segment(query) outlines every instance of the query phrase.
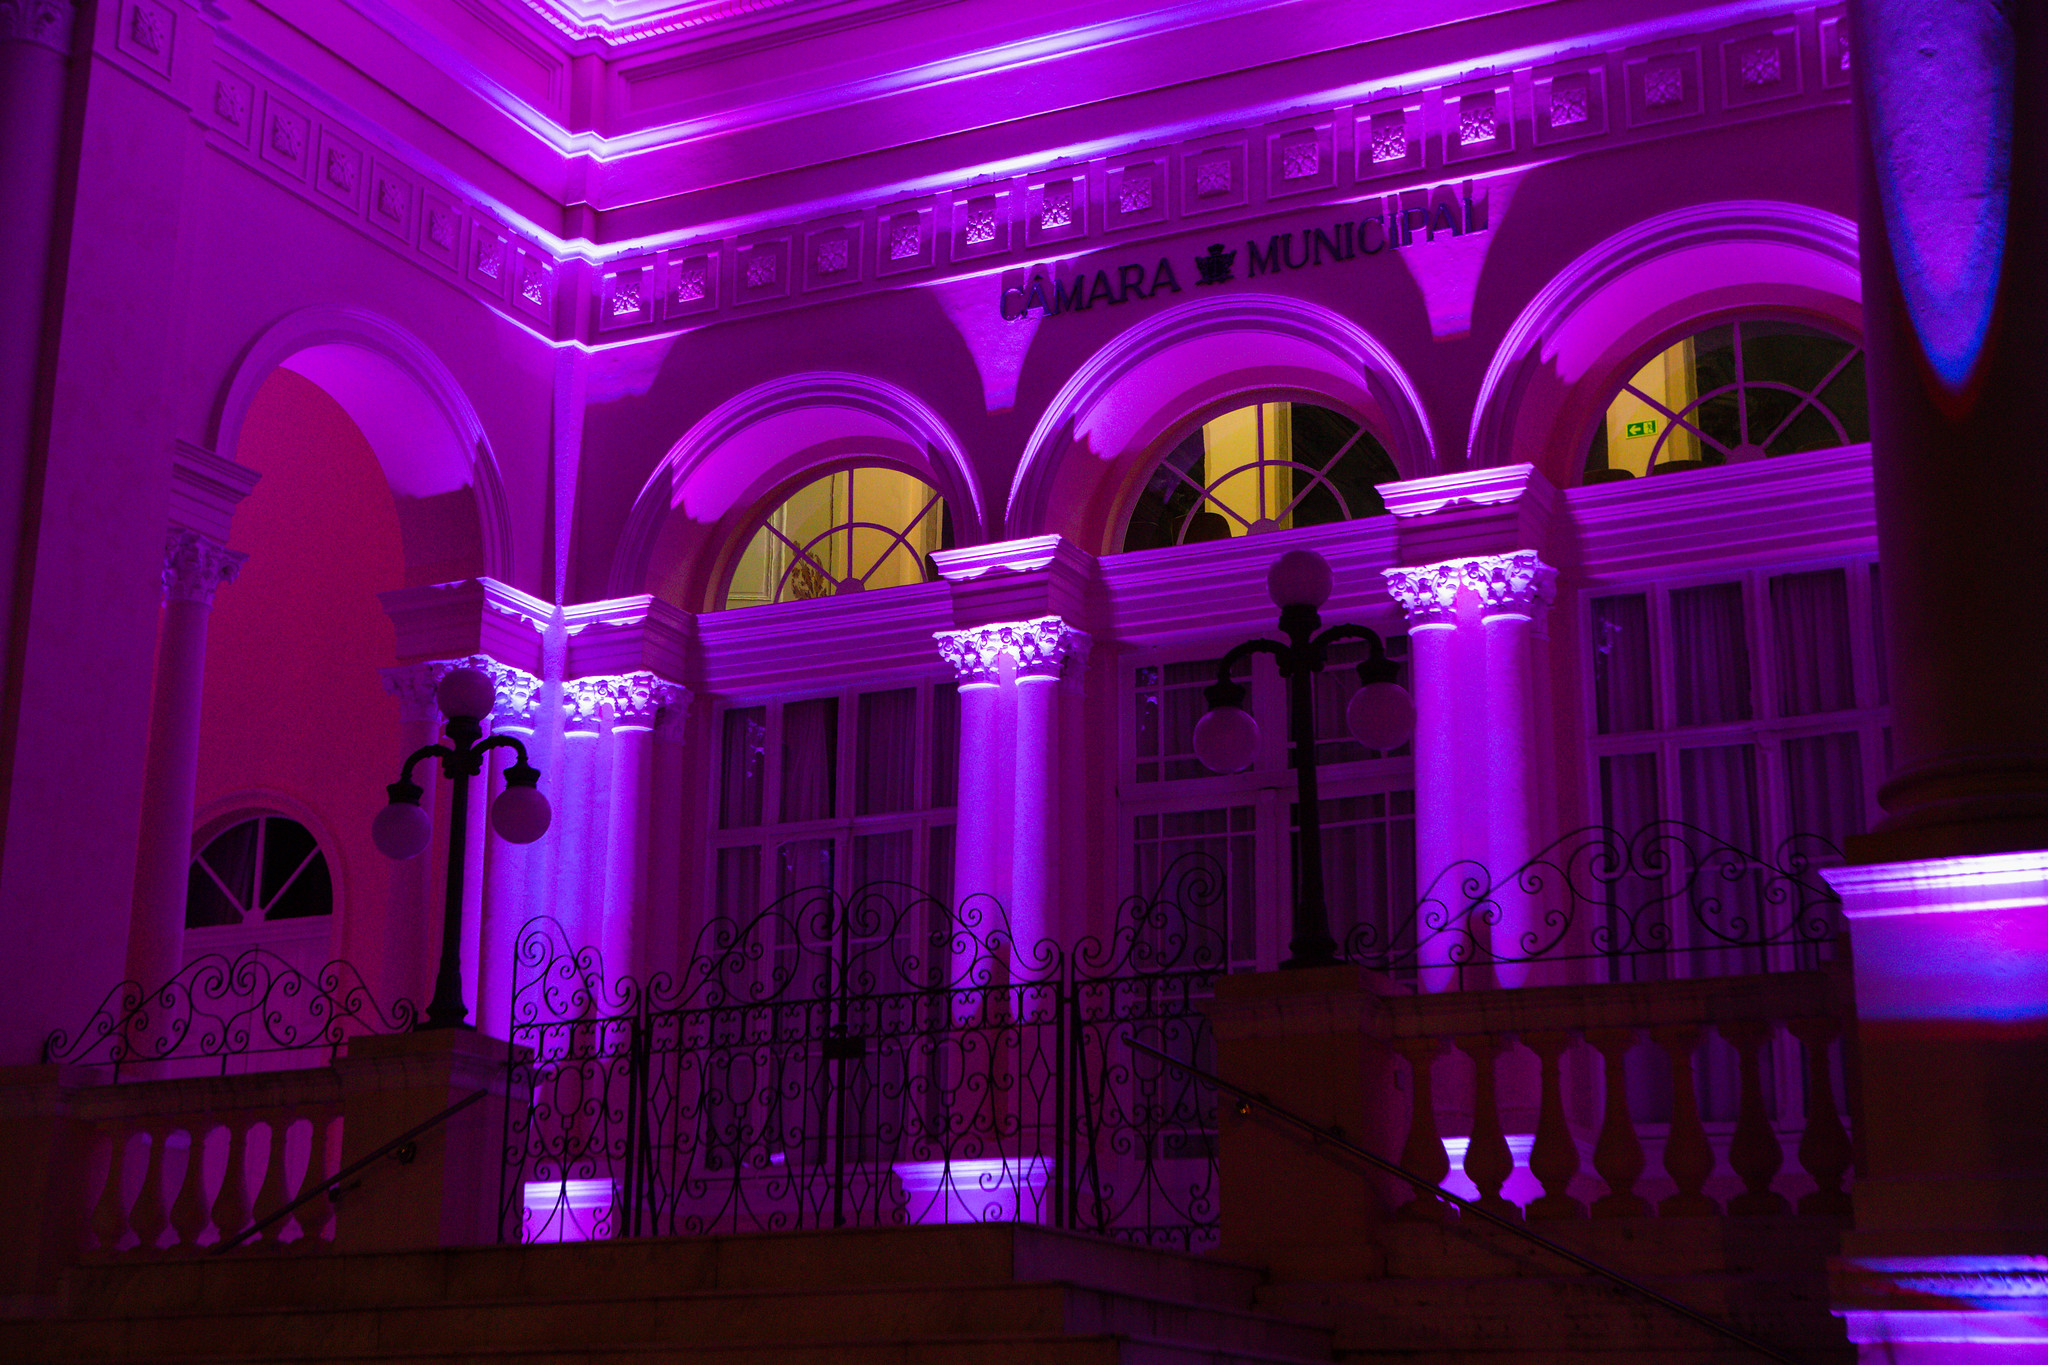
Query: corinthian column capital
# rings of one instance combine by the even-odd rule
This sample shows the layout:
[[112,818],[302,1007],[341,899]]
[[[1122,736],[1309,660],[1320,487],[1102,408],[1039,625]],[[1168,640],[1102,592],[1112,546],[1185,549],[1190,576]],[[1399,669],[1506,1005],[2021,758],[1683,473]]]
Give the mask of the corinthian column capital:
[[957,679],[963,684],[992,682],[997,677],[1003,655],[1011,656],[1021,676],[1057,678],[1070,667],[1076,672],[1084,668],[1092,637],[1071,626],[1058,616],[1047,616],[1026,621],[988,624],[959,630],[933,632],[940,654],[953,667]]
[[1545,613],[1555,596],[1556,569],[1542,562],[1535,551],[1524,550],[1498,555],[1478,556],[1463,561],[1465,583],[1477,597],[1483,616],[1520,615],[1535,619]]
[[579,678],[564,685],[564,705],[573,721],[595,722],[603,713],[609,712],[615,726],[654,728],[665,710],[686,708],[691,695],[687,688],[650,671],[637,671],[632,673]]
[[232,551],[190,530],[175,529],[167,533],[162,580],[166,602],[193,602],[210,607],[216,590],[220,585],[235,580],[247,558],[246,554]]
[[15,41],[32,42],[49,48],[60,54],[68,55],[73,45],[77,11],[75,0],[14,0],[14,3],[0,3],[0,42]]
[[1390,596],[1402,607],[1411,628],[1455,624],[1458,591],[1463,584],[1463,575],[1459,560],[1426,566],[1391,568],[1382,571]]

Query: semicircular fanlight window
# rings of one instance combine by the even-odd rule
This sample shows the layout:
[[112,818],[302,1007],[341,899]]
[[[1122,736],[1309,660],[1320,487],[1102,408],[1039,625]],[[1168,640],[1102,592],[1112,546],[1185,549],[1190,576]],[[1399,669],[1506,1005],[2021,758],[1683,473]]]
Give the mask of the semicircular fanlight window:
[[1870,439],[1863,350],[1853,341],[1810,325],[1772,320],[1745,320],[1710,328],[1681,340],[1651,358],[1614,394],[1593,436],[1586,459],[1583,482],[1600,483],[1763,459],[1860,443]]
[[1185,435],[1152,470],[1128,524],[1122,549],[1130,551],[1210,541],[1377,515],[1385,510],[1375,485],[1401,478],[1385,448],[1356,421],[1323,406],[1282,401],[1252,405],[1223,414]]
[[730,581],[723,606],[730,608],[809,599],[931,581],[937,576],[929,555],[954,543],[950,512],[937,490],[913,476],[887,467],[864,466],[832,473],[803,486],[774,509],[754,533]]
[[194,859],[188,871],[186,928],[204,928],[330,915],[333,910],[333,885],[328,863],[312,834],[303,824],[283,816],[265,815],[241,821],[214,837]]

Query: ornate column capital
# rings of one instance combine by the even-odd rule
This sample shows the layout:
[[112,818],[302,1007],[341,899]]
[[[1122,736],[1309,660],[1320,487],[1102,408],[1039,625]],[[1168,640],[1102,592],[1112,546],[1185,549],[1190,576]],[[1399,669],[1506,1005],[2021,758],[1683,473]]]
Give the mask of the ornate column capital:
[[480,654],[461,658],[428,661],[382,669],[381,674],[385,690],[400,701],[402,720],[437,722],[440,715],[434,694],[446,673],[465,667],[479,669],[491,679],[497,696],[491,717],[492,730],[509,728],[533,731],[537,722],[541,680],[525,671]]
[[49,48],[61,55],[68,55],[72,49],[77,23],[77,7],[74,0],[0,0],[0,42],[15,41],[32,42]]
[[1556,569],[1542,562],[1535,550],[1523,550],[1502,554],[1464,557],[1428,565],[1382,570],[1390,594],[1403,608],[1412,627],[1455,625],[1459,593],[1468,590],[1474,595],[1482,616],[1520,615],[1539,620],[1555,597]]
[[1554,600],[1557,570],[1541,561],[1536,551],[1523,550],[1498,555],[1478,556],[1463,561],[1465,582],[1479,600],[1482,616],[1521,615],[1534,619],[1540,618]]
[[564,685],[563,704],[573,729],[595,728],[605,714],[609,714],[615,726],[653,728],[662,721],[664,711],[686,709],[691,695],[686,687],[645,670],[624,674],[577,678]]
[[1457,594],[1464,581],[1459,560],[1427,566],[1392,568],[1381,571],[1390,595],[1403,609],[1411,628],[1455,625]]
[[1021,676],[1059,678],[1071,665],[1075,673],[1084,668],[1092,638],[1055,615],[1019,622],[994,623],[958,630],[933,632],[940,654],[953,667],[957,679],[964,684],[993,682],[998,675],[1002,657],[1009,654]]
[[381,669],[380,674],[384,690],[399,701],[401,721],[409,724],[434,722],[439,716],[435,700],[435,689],[440,678],[452,664],[416,663]]
[[228,550],[223,546],[191,530],[173,529],[166,536],[162,583],[166,602],[193,602],[210,607],[217,587],[236,579],[247,558],[246,554]]

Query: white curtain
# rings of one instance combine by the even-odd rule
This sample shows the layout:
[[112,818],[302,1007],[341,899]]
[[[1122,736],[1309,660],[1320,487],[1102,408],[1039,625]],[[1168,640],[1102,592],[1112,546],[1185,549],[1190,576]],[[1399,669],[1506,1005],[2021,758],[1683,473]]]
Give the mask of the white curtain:
[[855,816],[914,810],[917,749],[916,688],[902,688],[861,694],[858,699],[854,784]]
[[1752,716],[1749,655],[1744,628],[1741,584],[1727,583],[1677,590],[1670,594],[1676,723],[1683,727],[1749,720]]
[[729,709],[724,715],[721,742],[720,828],[751,827],[762,823],[767,728],[765,707]]
[[1847,585],[1843,569],[1776,576],[1769,581],[1776,660],[1778,709],[1781,715],[1794,716],[1853,708],[1855,702]]
[[790,703],[783,707],[780,818],[784,823],[829,818],[835,814],[838,700],[830,697]]
[[1640,593],[1596,599],[1593,604],[1593,662],[1597,732],[1603,734],[1635,732],[1654,728],[1651,646],[1646,595]]

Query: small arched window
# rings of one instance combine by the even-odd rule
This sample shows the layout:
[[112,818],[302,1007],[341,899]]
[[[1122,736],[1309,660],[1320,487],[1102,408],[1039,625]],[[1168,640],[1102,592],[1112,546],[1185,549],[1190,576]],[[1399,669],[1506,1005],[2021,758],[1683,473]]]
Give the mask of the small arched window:
[[1386,450],[1358,422],[1326,407],[1284,401],[1257,404],[1230,411],[1192,430],[1171,449],[1150,475],[1129,521],[1122,549],[1130,551],[1217,540],[1268,531],[1325,524],[1381,514],[1385,508],[1374,486],[1401,478]]
[[280,815],[260,815],[237,822],[210,840],[189,866],[186,928],[207,928],[331,915],[333,908],[333,884],[328,863],[313,835],[303,824]]
[[800,488],[769,513],[752,538],[735,569],[723,605],[728,608],[819,598],[850,592],[923,583],[934,577],[930,553],[954,545],[951,515],[940,493],[917,477],[887,467],[863,466],[829,474]]
[[1584,470],[1585,483],[1606,482],[1767,458],[1866,442],[1869,436],[1863,352],[1855,342],[1811,325],[1769,320],[1745,320],[1714,327],[1685,338],[1649,359],[1614,395],[1592,437]]

